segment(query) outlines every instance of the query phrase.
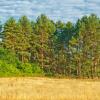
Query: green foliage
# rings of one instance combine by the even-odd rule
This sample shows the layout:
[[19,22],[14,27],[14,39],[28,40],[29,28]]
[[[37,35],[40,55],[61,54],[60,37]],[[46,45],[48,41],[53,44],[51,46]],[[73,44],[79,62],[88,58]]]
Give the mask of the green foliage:
[[19,62],[18,58],[17,58],[15,53],[9,51],[9,50],[2,48],[0,48],[0,60],[2,60],[8,62],[10,64],[12,64],[16,66]]
[[7,62],[3,60],[0,60],[0,76],[16,76],[20,74],[20,72],[16,67],[15,65],[14,67],[14,65]]
[[94,14],[89,15],[91,16],[83,16],[80,20],[79,18],[75,25],[73,23],[69,21],[70,22],[65,23],[61,21],[56,22],[56,23],[49,19],[46,15],[42,14],[42,15],[38,17],[36,21],[31,21],[25,16],[23,16],[17,21],[13,18],[12,17],[7,20],[3,26],[5,27],[2,29],[0,26],[0,30],[3,30],[2,34],[3,35],[2,40],[0,43],[0,76],[2,73],[2,76],[12,75],[12,76],[16,74],[18,75],[27,76],[33,76],[34,74],[38,75],[37,74],[49,76],[57,76],[61,77],[62,76],[73,77],[77,78],[78,77],[87,77],[89,78],[100,77],[100,25],[100,18],[99,18]]
[[42,76],[43,72],[41,68],[40,70],[40,67],[36,64],[27,63],[23,63],[19,61],[15,54],[6,49],[2,48],[0,48],[0,76],[21,76],[26,75],[24,76],[30,75],[31,76],[35,74],[41,74]]
[[44,71],[37,65],[39,64],[32,64],[31,67],[32,65],[32,69],[33,73],[40,74],[44,74]]
[[32,74],[32,68],[31,64],[27,63],[22,63],[21,65],[21,69],[20,67],[22,73],[25,73]]

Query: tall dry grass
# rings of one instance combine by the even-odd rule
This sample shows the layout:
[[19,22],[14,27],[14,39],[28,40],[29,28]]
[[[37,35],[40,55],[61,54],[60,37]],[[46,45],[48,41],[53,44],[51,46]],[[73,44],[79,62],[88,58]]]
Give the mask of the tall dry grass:
[[100,82],[98,81],[81,80],[77,80],[73,79],[74,80],[68,79],[58,79],[40,78],[0,78],[0,100],[100,100]]

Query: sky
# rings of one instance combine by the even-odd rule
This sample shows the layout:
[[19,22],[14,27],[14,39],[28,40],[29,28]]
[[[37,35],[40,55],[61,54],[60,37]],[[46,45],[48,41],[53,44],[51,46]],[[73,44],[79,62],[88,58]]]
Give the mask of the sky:
[[17,19],[21,16],[24,15],[28,16],[28,18],[35,20],[36,20],[37,17],[41,14],[45,14],[50,18],[55,21],[61,20],[66,22],[69,21],[75,22],[78,18],[80,18],[84,15],[88,15],[92,13],[94,13],[98,15],[100,18],[100,0],[0,0],[0,19],[1,21],[5,21],[10,17],[12,16],[13,17]]

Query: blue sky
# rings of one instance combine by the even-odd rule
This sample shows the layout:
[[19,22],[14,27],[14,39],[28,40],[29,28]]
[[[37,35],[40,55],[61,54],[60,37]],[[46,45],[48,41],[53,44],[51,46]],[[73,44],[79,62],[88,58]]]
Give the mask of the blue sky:
[[23,15],[27,15],[30,19],[34,19],[35,20],[37,16],[38,16],[42,13],[47,15],[49,17],[55,21],[59,20],[66,21],[70,21],[68,20],[75,22],[76,20],[84,15],[89,15],[90,13],[94,13],[98,15],[99,17],[100,15],[100,0],[0,0],[0,20],[5,21],[8,17],[12,16],[16,18],[18,18]]

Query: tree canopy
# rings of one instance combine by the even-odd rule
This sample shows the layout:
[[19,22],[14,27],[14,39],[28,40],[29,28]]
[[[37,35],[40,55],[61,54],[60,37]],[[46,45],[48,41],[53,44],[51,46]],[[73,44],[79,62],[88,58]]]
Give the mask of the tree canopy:
[[[2,40],[0,43],[0,45],[2,49],[0,49],[0,61],[4,61],[1,64],[5,61],[7,64],[9,60],[12,65],[15,60],[16,64],[14,66],[15,69],[17,73],[19,71],[17,70],[25,71],[32,74],[36,68],[37,72],[45,73],[45,75],[63,76],[70,77],[76,77],[83,78],[87,77],[89,78],[100,77],[100,25],[100,18],[94,14],[92,14],[89,16],[83,16],[82,18],[78,19],[76,23],[73,23],[69,21],[65,23],[61,21],[54,22],[54,21],[50,19],[45,15],[43,14],[38,17],[36,21],[27,19],[27,16],[23,16],[17,21],[12,17],[7,20],[4,24],[5,25],[0,25],[0,29],[3,36]],[[7,53],[8,51],[10,51],[8,56]],[[0,65],[1,70],[3,66]],[[35,68],[34,66],[39,66]],[[12,67],[7,67],[8,69]]]

